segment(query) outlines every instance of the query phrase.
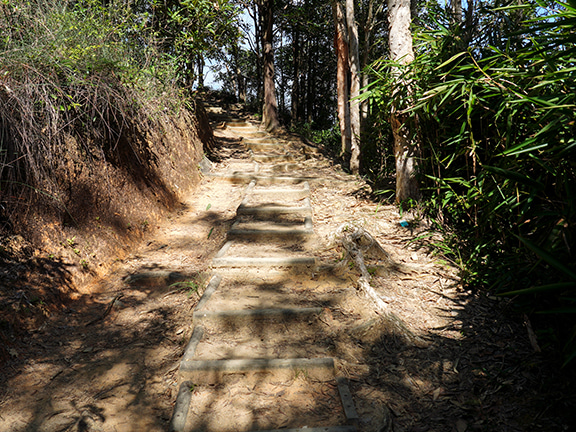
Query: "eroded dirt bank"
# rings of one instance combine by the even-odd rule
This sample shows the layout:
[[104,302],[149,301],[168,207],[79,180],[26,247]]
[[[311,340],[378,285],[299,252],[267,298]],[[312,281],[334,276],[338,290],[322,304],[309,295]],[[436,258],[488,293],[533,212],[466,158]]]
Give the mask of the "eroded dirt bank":
[[[364,182],[344,173],[315,151],[304,161],[289,169],[329,179],[311,185],[314,225],[318,243],[314,249],[324,269],[310,274],[268,271],[235,287],[223,285],[222,289],[243,289],[258,297],[263,292],[289,290],[305,300],[309,292],[325,285],[323,312],[318,322],[299,332],[302,337],[338,354],[337,369],[347,378],[360,418],[359,431],[507,431],[566,430],[570,426],[568,389],[552,377],[541,356],[534,353],[521,320],[509,315],[506,302],[461,288],[455,269],[427,252],[426,243],[413,241],[426,229],[425,222],[410,216],[408,229],[402,227],[395,207],[374,203]],[[29,331],[11,342],[0,385],[0,431],[166,431],[177,392],[177,370],[192,329],[192,314],[210,276],[212,258],[223,245],[247,186],[204,176],[193,191],[179,196],[177,210],[148,219],[144,242],[138,246],[118,241],[117,260],[88,284],[77,286],[73,300],[60,311],[47,310],[45,317],[29,323]],[[394,266],[372,265],[373,285],[381,297],[423,343],[410,343],[381,323],[370,302],[357,289],[358,272],[352,265],[332,270],[343,257],[341,248],[330,246],[327,238],[342,223],[357,223],[373,234],[390,256]],[[245,146],[227,129],[218,128],[213,172],[222,174],[253,163]],[[198,386],[194,395],[200,401],[217,393],[219,407],[248,396],[252,388],[231,392],[229,387]],[[314,394],[314,384],[304,375],[294,377],[298,388],[310,391],[311,414],[324,415],[326,407],[338,405],[329,394]],[[295,424],[299,400],[286,409],[278,396],[283,390],[274,388],[272,405],[257,415],[285,416],[285,425]],[[82,240],[77,236],[73,245],[65,241],[62,247],[66,252]],[[287,165],[281,164],[269,170],[282,174]],[[14,297],[24,308],[29,298]],[[279,342],[274,350],[293,349]]]
[[211,130],[202,107],[197,104],[197,112],[182,110],[177,114],[159,114],[153,119],[135,119],[119,128],[113,141],[99,142],[82,135],[65,135],[65,146],[50,156],[54,160],[46,161],[46,167],[54,166],[49,182],[33,186],[5,187],[1,190],[0,251],[0,362],[17,360],[22,337],[48,322],[70,301],[90,303],[86,296],[90,294],[87,284],[110,272],[116,264],[130,253],[131,248],[156,229],[158,222],[179,207],[184,196],[197,185],[200,179],[199,163],[206,149],[213,144]]

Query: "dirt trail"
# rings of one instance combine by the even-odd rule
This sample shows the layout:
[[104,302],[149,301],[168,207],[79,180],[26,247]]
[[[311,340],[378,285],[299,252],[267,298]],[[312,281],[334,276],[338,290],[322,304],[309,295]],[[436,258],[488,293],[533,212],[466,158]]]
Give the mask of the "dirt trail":
[[[518,368],[519,358],[531,359],[530,347],[520,326],[502,317],[502,303],[461,290],[454,269],[429,255],[421,243],[411,241],[425,228],[418,218],[408,218],[409,228],[402,227],[396,208],[368,200],[368,188],[362,181],[339,170],[316,149],[289,135],[269,136],[248,120],[234,123],[215,122],[215,136],[220,144],[211,167],[198,189],[186,199],[179,214],[156,227],[156,236],[126,260],[106,279],[84,289],[84,296],[60,319],[38,329],[27,342],[27,353],[14,352],[13,375],[5,389],[0,389],[0,431],[208,431],[212,432],[320,428],[326,432],[365,431],[411,431],[522,430],[530,408],[519,393],[537,388],[536,371]],[[369,230],[390,256],[390,260],[368,259],[372,286],[413,335],[423,343],[416,343],[389,327],[358,288],[358,270],[351,264],[342,265],[343,250],[328,243],[328,236],[344,223],[351,223]],[[88,295],[94,304],[83,308],[81,300]]]

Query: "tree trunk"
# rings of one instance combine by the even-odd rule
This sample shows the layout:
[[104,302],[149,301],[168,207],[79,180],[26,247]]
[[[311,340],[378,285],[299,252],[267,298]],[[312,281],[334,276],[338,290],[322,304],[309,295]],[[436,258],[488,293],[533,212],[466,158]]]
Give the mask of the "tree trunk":
[[[418,168],[418,161],[420,154],[420,146],[416,137],[414,121],[408,115],[399,113],[400,107],[393,106],[390,118],[394,141],[394,147],[396,163],[396,201],[400,203],[410,199],[418,200],[420,196],[419,185],[416,177]],[[414,59],[412,40],[412,35],[410,30],[411,18],[410,0],[388,0],[388,8],[390,27],[389,36],[390,59],[402,65],[410,64]],[[392,72],[397,82],[396,88],[407,88],[410,95],[411,83],[401,77],[401,72],[397,66]]]
[[360,80],[359,73],[360,66],[358,42],[358,31],[355,19],[354,0],[346,0],[346,18],[348,31],[349,45],[350,84],[350,111],[351,143],[350,169],[353,174],[359,174],[360,154],[360,102],[356,99],[360,94]]
[[263,78],[262,67],[263,63],[262,48],[263,43],[262,26],[263,19],[261,13],[262,6],[261,5],[262,0],[259,0],[251,3],[251,7],[247,8],[248,13],[252,19],[254,26],[254,42],[250,44],[252,47],[253,51],[256,55],[257,60],[256,65],[256,71],[257,79],[255,80],[256,86],[255,92],[257,101],[263,100],[263,94],[262,87]]
[[[375,10],[374,0],[369,0],[367,8],[368,8],[366,20],[364,24],[364,38],[363,45],[361,49],[362,55],[361,70],[364,70],[370,61],[371,51],[373,44],[373,33],[378,17],[383,10],[384,4],[380,3]],[[368,115],[368,99],[361,102],[361,126],[363,132],[365,125]],[[369,84],[370,75],[367,72],[362,75],[362,80],[361,84],[362,88],[366,88]]]
[[261,0],[259,4],[260,8],[260,14],[262,19],[263,41],[263,73],[264,95],[262,120],[261,127],[267,131],[271,132],[279,127],[278,111],[275,88],[274,75],[273,38],[273,0]]
[[197,85],[198,90],[202,90],[204,87],[204,65],[205,67],[204,59],[202,55],[198,55],[197,59],[198,79],[198,87]]
[[349,57],[347,37],[347,32],[344,14],[342,7],[339,1],[335,0],[332,4],[335,26],[335,32],[334,45],[337,56],[337,101],[339,125],[341,136],[341,150],[340,155],[351,154],[350,112],[349,109],[349,87],[348,83],[349,65]]
[[450,10],[452,17],[452,22],[456,24],[460,24],[462,21],[462,0],[450,0]]
[[293,126],[299,121],[299,107],[300,89],[299,85],[300,75],[300,33],[297,25],[295,25],[293,29],[292,45],[293,65],[293,80],[291,94],[291,121]]
[[310,125],[313,121],[313,97],[314,93],[313,82],[313,65],[315,61],[314,57],[310,53],[314,52],[312,47],[313,45],[312,41],[308,40],[306,46],[307,44],[308,59],[307,66],[307,70],[306,77],[307,75],[306,88],[306,120]]

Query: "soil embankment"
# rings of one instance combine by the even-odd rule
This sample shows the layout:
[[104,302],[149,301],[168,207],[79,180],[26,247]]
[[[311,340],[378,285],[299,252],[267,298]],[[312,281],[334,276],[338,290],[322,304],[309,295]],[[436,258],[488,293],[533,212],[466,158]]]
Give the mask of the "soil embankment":
[[195,112],[181,109],[177,114],[161,113],[154,119],[132,119],[116,131],[113,142],[89,139],[81,134],[67,134],[61,141],[66,144],[50,155],[45,167],[52,167],[49,181],[40,184],[5,187],[1,191],[0,273],[0,362],[17,362],[21,345],[28,335],[52,320],[65,306],[78,303],[89,304],[92,282],[113,270],[116,263],[126,257],[133,246],[157,229],[158,222],[182,205],[182,198],[198,184],[201,175],[199,165],[204,153],[213,145],[212,131],[203,108],[198,104]]

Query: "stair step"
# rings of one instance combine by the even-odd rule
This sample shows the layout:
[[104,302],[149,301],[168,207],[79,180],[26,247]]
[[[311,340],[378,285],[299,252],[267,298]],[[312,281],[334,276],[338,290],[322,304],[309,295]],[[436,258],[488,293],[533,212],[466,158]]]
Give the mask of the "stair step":
[[259,185],[288,184],[300,184],[306,182],[322,181],[323,179],[319,177],[307,176],[288,176],[266,175],[262,175],[246,173],[232,172],[234,173],[226,173],[222,174],[214,173],[209,173],[205,175],[208,177],[216,178],[235,183],[248,183],[253,180],[258,182]]
[[249,149],[254,150],[265,150],[267,151],[281,149],[288,149],[289,147],[288,145],[284,143],[274,142],[245,142],[245,144]]
[[[212,311],[250,309],[269,309],[281,307],[286,308],[305,308],[315,306],[329,307],[338,302],[342,292],[335,292],[328,289],[323,290],[315,289],[319,282],[308,279],[302,282],[291,275],[271,275],[268,270],[261,277],[254,269],[252,272],[230,278],[223,278],[216,289],[206,289],[195,311]],[[208,287],[214,286],[212,280]]]
[[311,216],[306,216],[303,222],[276,222],[268,220],[255,220],[252,218],[249,220],[240,219],[235,222],[227,233],[228,237],[290,237],[292,240],[301,237],[311,235],[314,233]]
[[296,213],[310,215],[312,214],[312,209],[310,203],[309,198],[304,198],[304,205],[299,206],[295,205],[292,206],[273,203],[266,203],[250,205],[242,203],[236,211],[237,215],[246,215],[269,214]]
[[329,335],[330,329],[321,319],[322,308],[307,308],[298,312],[292,310],[272,311],[260,310],[253,314],[237,315],[230,311],[213,312],[203,311],[194,313],[194,322],[196,326],[182,363],[194,361],[249,359],[262,359],[320,358],[332,355],[336,346],[334,341]]
[[257,138],[259,137],[247,138],[243,138],[243,140],[242,140],[245,144],[254,143],[256,144],[261,143],[277,143],[275,144],[282,143],[286,143],[283,141],[279,140],[276,138],[272,136],[265,136],[267,137],[263,137]]
[[264,196],[270,196],[270,195],[275,197],[280,196],[292,198],[301,197],[307,197],[310,193],[310,187],[308,181],[303,181],[303,187],[298,189],[281,187],[264,188],[257,185],[253,188],[251,192],[255,195]]
[[291,154],[261,154],[250,151],[252,159],[257,162],[280,162],[284,161],[288,162],[292,162],[298,159],[295,155]]
[[222,381],[225,375],[236,373],[266,373],[273,374],[276,379],[292,379],[297,375],[301,373],[310,379],[318,381],[329,381],[334,379],[334,360],[328,356],[323,358],[291,358],[287,359],[269,358],[210,360],[194,360],[182,361],[180,368],[180,379],[191,381],[196,384],[214,384]]
[[318,307],[312,307],[310,308],[275,308],[255,309],[233,310],[210,311],[210,310],[195,311],[193,314],[193,320],[195,324],[200,323],[213,322],[217,322],[221,324],[232,323],[235,325],[242,321],[247,321],[252,322],[256,320],[272,319],[278,322],[289,320],[309,318],[322,313],[322,308]]
[[233,374],[224,377],[223,382],[209,385],[188,381],[182,382],[177,403],[179,417],[174,416],[171,423],[171,432],[248,432],[252,431],[287,432],[354,432],[356,427],[348,424],[335,381],[316,382],[301,372],[286,380],[281,380],[270,374],[253,374],[249,375]]
[[214,258],[212,263],[214,267],[247,267],[276,266],[314,266],[317,260],[313,257],[223,257],[221,258]]

